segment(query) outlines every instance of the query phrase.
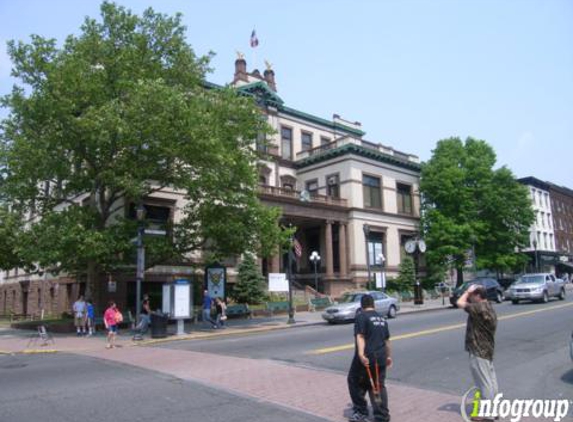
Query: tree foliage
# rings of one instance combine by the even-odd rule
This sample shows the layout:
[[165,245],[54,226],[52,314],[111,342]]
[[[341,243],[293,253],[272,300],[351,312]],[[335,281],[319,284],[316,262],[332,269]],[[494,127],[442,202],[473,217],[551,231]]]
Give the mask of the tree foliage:
[[253,255],[249,253],[246,253],[238,269],[238,280],[231,293],[231,297],[238,303],[246,303],[257,304],[263,302],[266,297],[265,279],[257,266]]
[[6,207],[0,206],[0,270],[9,270],[22,265],[21,257],[18,252],[18,237],[22,227],[22,222],[18,215],[9,211]]
[[119,265],[132,250],[135,225],[124,210],[163,189],[185,198],[187,205],[180,211],[168,239],[154,239],[147,242],[150,264],[172,260],[179,261],[200,247],[219,255],[241,253],[244,249],[270,251],[281,235],[277,226],[277,211],[262,207],[257,198],[256,154],[251,144],[258,134],[270,131],[252,100],[238,95],[232,88],[210,89],[205,82],[210,56],[198,57],[187,43],[180,15],[169,17],[148,9],[140,17],[112,3],[104,2],[101,7],[101,20],[86,18],[78,36],[69,36],[60,49],[54,40],[35,35],[29,43],[10,41],[7,48],[13,63],[13,75],[21,81],[1,103],[11,111],[0,127],[0,168],[2,172],[0,195],[20,215],[33,217],[21,239],[19,250],[26,261],[75,273],[88,273],[88,286],[92,284],[97,271]]
[[415,283],[416,283],[416,279],[415,264],[414,259],[410,256],[404,256],[399,266],[399,275],[395,278],[394,282],[400,292],[401,291],[412,290]]
[[464,142],[457,138],[450,138],[439,141],[430,160],[422,166],[420,189],[422,200],[422,218],[421,225],[428,247],[427,258],[429,265],[439,266],[452,265],[458,269],[458,284],[463,281],[461,276],[468,251],[475,247],[478,268],[487,268],[499,271],[506,271],[518,264],[521,258],[516,251],[528,244],[529,228],[533,222],[534,216],[526,188],[518,183],[509,169],[502,167],[494,170],[496,159],[495,151],[485,141],[469,138]]

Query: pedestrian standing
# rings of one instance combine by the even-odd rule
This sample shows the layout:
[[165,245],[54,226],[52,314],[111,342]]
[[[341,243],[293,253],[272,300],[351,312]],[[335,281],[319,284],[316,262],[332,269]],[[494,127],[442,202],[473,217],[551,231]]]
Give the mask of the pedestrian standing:
[[86,308],[86,324],[88,332],[88,336],[92,336],[93,335],[95,330],[95,326],[94,322],[95,320],[95,316],[94,307],[92,302],[89,298],[87,301]]
[[390,422],[390,416],[388,406],[388,397],[385,384],[386,372],[392,365],[389,328],[386,319],[376,312],[374,306],[374,298],[370,295],[366,294],[361,297],[361,312],[357,313],[354,329],[355,341],[355,352],[347,378],[348,386],[353,406],[353,412],[348,421],[353,422],[359,422],[366,421],[369,413],[365,396],[368,391],[375,422]]
[[212,304],[213,303],[212,299],[209,294],[208,290],[204,290],[203,307],[203,321],[208,324],[212,326],[212,328],[217,328],[217,325],[215,321],[211,318]]
[[[495,343],[495,336],[497,325],[497,316],[493,307],[487,299],[486,289],[482,286],[473,284],[467,289],[457,302],[457,306],[468,313],[465,342],[465,350],[469,352],[470,368],[475,385],[479,390],[483,399],[493,400],[498,392],[497,378],[493,362]],[[477,420],[489,420],[487,419],[473,419]]]
[[73,305],[74,321],[77,333],[77,336],[85,335],[85,328],[86,320],[85,322],[86,314],[86,303],[82,294],[78,299]]
[[117,334],[117,329],[119,324],[123,321],[123,317],[121,313],[114,302],[110,300],[108,309],[104,312],[104,323],[108,331],[107,336],[107,341],[106,348],[112,348],[116,347],[115,343]]
[[226,305],[223,299],[216,296],[215,300],[216,314],[216,322],[217,328],[225,328],[225,321],[227,320],[226,311]]

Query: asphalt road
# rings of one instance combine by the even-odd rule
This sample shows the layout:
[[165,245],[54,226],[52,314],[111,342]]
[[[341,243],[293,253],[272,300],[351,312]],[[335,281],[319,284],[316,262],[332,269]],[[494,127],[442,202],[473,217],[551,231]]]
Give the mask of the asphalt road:
[[28,422],[32,421],[55,422],[110,422],[134,421],[145,422],[245,422],[266,422],[275,420],[289,422],[319,422],[323,420],[302,413],[225,392],[157,373],[97,359],[67,354],[0,356],[0,422]]
[[[548,304],[528,304],[513,305],[508,302],[494,306],[499,317],[495,362],[501,390],[507,398],[573,398],[573,364],[569,357],[568,344],[573,328],[573,299],[570,295],[566,301],[552,301]],[[468,357],[464,350],[464,340],[466,313],[455,308],[439,311],[399,316],[389,323],[393,341],[395,367],[389,372],[389,380],[430,390],[462,395],[472,384],[468,366]],[[328,326],[324,325],[278,331],[246,336],[232,336],[209,340],[168,343],[159,347],[179,348],[203,352],[260,359],[272,359],[299,365],[341,372],[347,372],[353,353],[352,324]]]

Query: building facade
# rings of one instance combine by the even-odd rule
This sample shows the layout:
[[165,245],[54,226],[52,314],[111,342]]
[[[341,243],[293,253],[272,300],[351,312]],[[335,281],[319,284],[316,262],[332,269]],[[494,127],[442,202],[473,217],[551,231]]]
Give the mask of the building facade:
[[561,276],[565,273],[571,274],[571,250],[573,243],[573,192],[566,188],[559,187],[549,182],[545,182],[533,177],[527,177],[518,180],[529,189],[532,207],[536,215],[536,219],[530,230],[530,245],[525,251],[530,257],[530,271],[554,272]]
[[[260,200],[267,205],[281,208],[282,225],[296,227],[295,237],[301,246],[302,256],[294,262],[292,270],[297,287],[314,286],[314,265],[310,258],[311,252],[317,252],[321,258],[317,266],[320,291],[336,297],[347,290],[364,286],[367,281],[369,261],[372,272],[384,271],[388,277],[397,276],[406,241],[417,236],[420,204],[419,189],[420,162],[417,156],[401,152],[391,147],[366,140],[360,123],[348,121],[337,115],[328,120],[288,107],[278,94],[274,71],[268,67],[262,75],[257,69],[249,73],[245,59],[239,57],[235,63],[235,72],[232,84],[240,94],[253,97],[275,133],[266,139],[258,139],[255,145],[262,157],[258,165]],[[74,299],[86,289],[80,280],[48,274],[31,276],[15,269],[4,274],[0,290],[0,314],[38,314],[39,309],[54,315],[69,310]],[[152,294],[160,304],[161,285],[181,277],[191,278],[202,284],[203,274],[195,268],[202,266],[201,253],[196,253],[190,258],[196,266],[156,266],[146,271],[143,291]],[[114,299],[122,308],[134,309],[135,273],[130,271],[116,274],[101,274],[99,294],[93,299],[100,304]],[[165,189],[144,200],[148,215],[159,228],[169,222],[178,222],[185,205],[182,193]],[[287,272],[288,256],[277,251],[271,259],[259,260],[263,273]],[[224,262],[230,283],[235,280],[238,258],[231,257]],[[135,213],[134,204],[119,204],[118,208],[129,216]],[[218,89],[216,85],[208,83],[206,89]]]
[[558,273],[568,273],[570,277],[573,272],[573,190],[550,183],[549,188],[550,196],[552,200],[553,221],[555,236],[555,248],[559,255],[559,260],[556,268]]

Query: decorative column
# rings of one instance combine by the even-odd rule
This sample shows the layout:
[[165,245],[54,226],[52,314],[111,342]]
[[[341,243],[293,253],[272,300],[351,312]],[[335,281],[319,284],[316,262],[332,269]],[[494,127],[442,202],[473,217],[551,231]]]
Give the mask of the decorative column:
[[339,254],[340,278],[347,278],[347,259],[346,223],[341,222],[339,225]]
[[326,251],[326,279],[332,279],[334,275],[333,262],[332,234],[332,221],[327,220],[326,225],[325,235]]

